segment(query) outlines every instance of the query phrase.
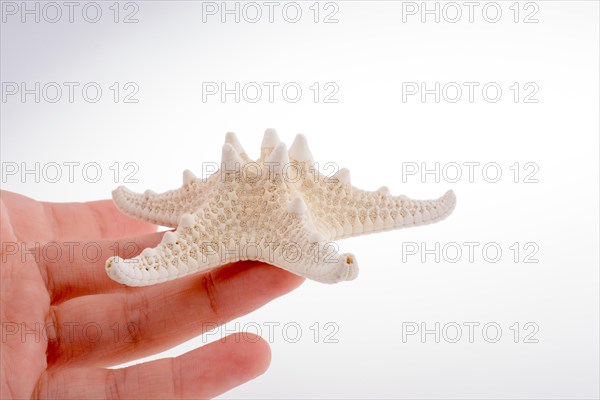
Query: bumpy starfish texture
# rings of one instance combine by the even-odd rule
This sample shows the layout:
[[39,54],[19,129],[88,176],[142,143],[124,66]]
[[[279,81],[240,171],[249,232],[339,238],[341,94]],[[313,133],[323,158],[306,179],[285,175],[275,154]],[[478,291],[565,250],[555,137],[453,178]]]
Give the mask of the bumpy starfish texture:
[[160,194],[149,191],[138,195],[121,186],[113,192],[113,200],[121,212],[141,220],[178,229],[165,233],[161,243],[155,248],[144,249],[139,256],[129,259],[110,257],[106,263],[106,271],[113,280],[129,286],[144,286],[156,284],[240,260],[257,260],[269,263],[310,279],[326,283],[334,283],[357,278],[358,267],[354,254],[338,254],[334,240],[355,236],[437,222],[449,215],[454,208],[456,200],[452,190],[437,200],[412,200],[404,196],[392,196],[386,186],[372,193],[351,186],[349,170],[341,169],[331,177],[321,175],[315,165],[305,137],[299,133],[288,151],[273,129],[268,129],[264,134],[260,157],[256,162],[250,159],[234,134],[228,133],[222,149],[221,169],[207,178],[200,179],[188,170],[183,172],[183,187]]

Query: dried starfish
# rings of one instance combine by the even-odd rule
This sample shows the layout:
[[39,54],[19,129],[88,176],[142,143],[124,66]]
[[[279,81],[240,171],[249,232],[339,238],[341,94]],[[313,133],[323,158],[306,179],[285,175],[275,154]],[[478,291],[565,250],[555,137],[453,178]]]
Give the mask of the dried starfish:
[[149,191],[138,195],[121,186],[113,192],[113,199],[118,208],[126,214],[141,220],[178,229],[165,233],[161,243],[155,248],[144,249],[140,255],[131,259],[112,257],[106,261],[106,271],[113,280],[129,286],[143,286],[156,284],[240,260],[258,260],[272,264],[307,278],[326,283],[334,283],[355,278],[359,272],[356,260],[351,253],[339,254],[333,240],[349,237],[436,222],[448,216],[455,207],[455,196],[451,190],[437,200],[411,200],[404,196],[392,196],[385,186],[374,192],[364,191],[351,186],[349,171],[344,168],[331,177],[321,175],[315,165],[305,137],[300,133],[288,151],[272,128],[264,133],[260,158],[255,162],[250,159],[233,133],[228,133],[222,149],[221,169],[207,178],[198,179],[188,170],[183,172],[183,187],[160,194]]

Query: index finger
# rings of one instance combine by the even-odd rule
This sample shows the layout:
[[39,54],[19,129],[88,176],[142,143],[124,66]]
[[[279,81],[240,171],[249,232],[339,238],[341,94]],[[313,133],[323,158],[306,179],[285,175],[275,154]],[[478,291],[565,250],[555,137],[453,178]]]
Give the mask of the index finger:
[[104,200],[88,202],[70,203],[41,202],[19,194],[2,190],[1,195],[2,202],[10,219],[10,223],[16,237],[24,241],[59,241],[104,238],[119,238],[140,235],[156,231],[158,226],[130,218],[119,211],[111,200]]

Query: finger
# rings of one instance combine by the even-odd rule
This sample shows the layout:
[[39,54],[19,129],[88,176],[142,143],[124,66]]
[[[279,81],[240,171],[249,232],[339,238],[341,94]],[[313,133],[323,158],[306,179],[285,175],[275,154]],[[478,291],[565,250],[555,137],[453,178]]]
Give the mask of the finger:
[[41,202],[12,192],[2,191],[2,200],[9,211],[16,236],[25,240],[52,241],[63,241],[72,239],[119,238],[147,233],[156,231],[157,226],[130,218],[119,211],[111,200],[105,200],[82,203],[63,203]]
[[46,372],[40,379],[32,397],[37,398],[72,399],[98,398],[133,399],[143,398],[186,399],[211,398],[254,378],[265,372],[269,365],[271,356],[268,344],[258,336],[248,333],[229,335],[225,340],[212,343],[175,358],[162,359],[119,369],[85,368],[78,367]]
[[276,267],[258,262],[242,262],[222,267],[206,273],[143,288],[132,288],[126,292],[78,297],[50,308],[58,338],[49,340],[47,353],[49,362],[66,363],[84,363],[104,366],[113,365],[160,352],[212,329],[226,322],[255,310],[273,299],[290,291],[299,285],[304,279]]
[[118,291],[126,291],[127,287],[110,279],[105,270],[105,264],[107,259],[112,256],[119,256],[123,258],[131,258],[138,255],[143,249],[157,246],[165,232],[155,232],[145,235],[120,239],[110,239],[71,241],[41,245],[36,254],[38,260],[37,264],[42,266],[41,272],[51,296],[51,303],[59,303],[80,296]]
[[47,214],[53,217],[53,221],[57,231],[56,235],[61,240],[73,238],[79,239],[100,238],[120,238],[154,232],[158,226],[128,217],[117,209],[112,200],[101,200],[84,203],[42,203],[47,210]]

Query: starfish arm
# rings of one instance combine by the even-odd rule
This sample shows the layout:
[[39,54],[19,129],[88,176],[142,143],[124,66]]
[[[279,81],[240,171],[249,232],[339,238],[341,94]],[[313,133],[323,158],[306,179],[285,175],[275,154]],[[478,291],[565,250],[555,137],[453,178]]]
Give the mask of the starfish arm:
[[146,248],[137,256],[130,259],[124,259],[116,256],[108,259],[106,263],[106,271],[113,280],[129,286],[146,286],[164,282],[218,266],[227,263],[219,257],[221,253],[218,243],[210,239],[205,229],[193,214],[183,214],[179,222],[179,226],[175,232],[171,231],[166,232],[160,244],[153,248]]
[[373,192],[359,189],[351,185],[344,171],[341,176],[327,177],[317,173],[318,177],[317,182],[304,181],[301,189],[315,204],[319,204],[317,218],[322,224],[321,229],[328,232],[328,237],[333,240],[373,233],[433,223],[440,221],[452,213],[456,203],[456,199],[454,194],[451,190],[438,199],[432,200],[416,200],[410,199],[405,196],[392,196],[385,187]]
[[151,191],[147,191],[142,194],[133,192],[122,186],[112,192],[113,200],[119,210],[125,214],[140,220],[159,225],[175,228],[182,215],[186,213],[191,213],[205,202],[208,190],[208,186],[211,186],[213,178],[211,177],[204,181],[200,179],[190,177],[187,170],[183,176],[189,180],[183,186],[177,189],[158,194]]
[[271,242],[262,241],[260,246],[261,254],[255,259],[277,266],[297,275],[317,281],[330,284],[355,279],[358,274],[358,265],[354,256],[350,253],[339,254],[337,244],[327,240],[323,234],[316,229],[312,222],[312,218],[300,197],[288,204],[287,211],[275,228],[277,232],[277,241]]

